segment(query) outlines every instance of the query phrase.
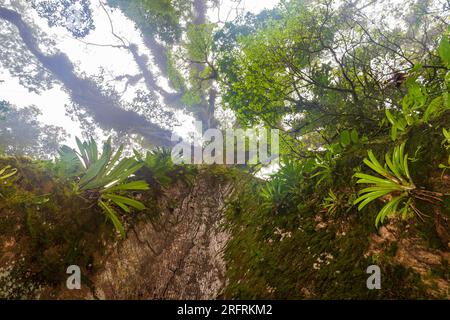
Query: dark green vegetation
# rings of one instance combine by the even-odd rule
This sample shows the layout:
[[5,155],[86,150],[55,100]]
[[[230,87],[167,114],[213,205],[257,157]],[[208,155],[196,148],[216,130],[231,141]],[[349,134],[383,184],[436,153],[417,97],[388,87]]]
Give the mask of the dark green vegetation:
[[[231,202],[227,216],[231,224],[232,238],[227,248],[226,257],[229,264],[228,275],[231,281],[225,295],[231,298],[292,298],[387,298],[391,299],[447,297],[445,292],[430,292],[430,285],[422,283],[424,279],[433,279],[435,272],[448,281],[450,274],[444,258],[441,266],[433,266],[424,277],[413,269],[415,263],[403,265],[396,260],[399,245],[406,239],[418,237],[425,247],[448,252],[448,234],[442,237],[437,230],[436,209],[448,219],[450,215],[450,199],[448,192],[450,185],[448,178],[442,180],[437,159],[443,159],[447,156],[440,146],[441,130],[427,128],[426,133],[416,140],[417,145],[408,147],[413,151],[422,144],[421,158],[415,158],[410,167],[412,177],[418,184],[438,193],[448,193],[443,198],[443,203],[432,203],[426,200],[417,200],[417,206],[424,216],[412,215],[401,218],[401,211],[393,210],[390,214],[391,223],[398,229],[394,240],[379,243],[374,236],[379,232],[374,223],[384,207],[394,202],[395,198],[374,199],[359,212],[354,202],[358,195],[358,187],[353,176],[353,169],[359,166],[365,156],[364,151],[358,154],[350,153],[341,156],[336,162],[329,183],[317,184],[318,176],[314,177],[315,167],[310,163],[286,164],[270,182],[249,182],[239,196]],[[366,290],[366,268],[373,263],[382,267],[383,281],[383,290]],[[385,147],[378,145],[378,154],[384,154]],[[293,177],[291,171],[295,165],[298,175]],[[272,190],[271,197],[267,197],[267,190]],[[423,175],[424,170],[431,175]],[[375,251],[372,246],[380,246]],[[411,247],[404,250],[415,250]]]
[[90,141],[82,143],[77,137],[78,153],[65,145],[60,152],[61,160],[60,164],[62,165],[66,175],[77,177],[78,182],[74,185],[74,192],[80,196],[92,200],[97,200],[98,205],[120,233],[123,238],[125,235],[125,230],[113,206],[118,207],[127,213],[130,213],[130,207],[140,210],[146,209],[144,205],[138,201],[125,196],[132,191],[144,191],[149,189],[148,184],[144,181],[128,181],[129,177],[138,170],[143,167],[144,163],[139,163],[133,158],[124,158],[120,160],[124,146],[123,145],[114,153],[111,146],[111,138],[104,144],[102,153],[99,156],[96,142],[91,137]]
[[[1,243],[6,243],[3,265],[9,261],[17,261],[12,269],[13,279],[20,279],[21,286],[14,287],[9,291],[0,291],[0,297],[17,298],[23,297],[32,292],[31,288],[22,283],[29,283],[34,290],[40,285],[52,285],[59,286],[65,283],[65,271],[68,265],[76,264],[80,266],[88,284],[90,275],[94,274],[105,259],[104,252],[122,238],[113,231],[117,229],[123,237],[134,223],[148,219],[157,219],[159,212],[156,200],[162,186],[152,176],[171,184],[182,178],[189,176],[188,170],[171,164],[167,158],[165,164],[166,170],[163,175],[154,164],[164,157],[164,151],[156,151],[147,155],[145,164],[133,158],[124,158],[118,163],[117,159],[111,159],[110,143],[106,142],[101,156],[95,161],[94,141],[80,143],[80,150],[91,150],[79,158],[73,158],[75,151],[66,147],[62,147],[60,160],[56,162],[37,161],[26,158],[18,158],[4,157],[0,158],[0,190],[0,235]],[[104,161],[108,164],[115,163],[114,169],[110,171],[104,169],[104,165],[95,165],[99,161]],[[7,288],[4,278],[0,278],[0,287]],[[83,161],[94,161],[86,167],[80,163]],[[129,179],[130,171],[134,173],[133,178]],[[115,175],[120,168],[121,175]],[[97,168],[94,175],[92,168]],[[135,164],[129,167],[130,161]],[[152,186],[149,190],[148,181]]]
[[[448,298],[448,284],[437,294],[424,279],[431,278],[443,268],[445,281],[449,281],[448,262],[442,257],[442,265],[420,270],[418,261],[405,263],[405,252],[417,250],[406,245],[411,241],[445,252],[449,251],[448,222],[450,211],[449,176],[444,173],[448,159],[448,128],[450,123],[449,86],[450,47],[446,23],[431,23],[425,3],[408,8],[417,19],[403,19],[407,29],[390,29],[385,21],[375,25],[357,3],[334,6],[332,2],[320,1],[306,2],[292,1],[276,10],[246,20],[221,31],[230,46],[225,46],[218,64],[223,74],[222,88],[225,104],[235,111],[240,124],[247,127],[259,123],[281,130],[282,167],[265,183],[249,184],[233,202],[228,214],[233,235],[227,249],[228,273],[231,281],[225,295],[236,298],[411,298],[438,296]],[[369,291],[366,287],[366,268],[371,264],[381,265],[383,272],[383,291]],[[435,31],[435,36],[420,33],[419,28]],[[381,231],[381,223],[389,226]]]

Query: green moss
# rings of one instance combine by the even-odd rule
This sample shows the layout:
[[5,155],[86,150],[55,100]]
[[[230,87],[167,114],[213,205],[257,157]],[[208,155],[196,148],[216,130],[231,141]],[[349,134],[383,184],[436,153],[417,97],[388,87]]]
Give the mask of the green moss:
[[448,217],[450,217],[450,196],[446,196],[444,197],[443,198],[442,213],[443,213]]
[[[229,206],[227,216],[232,237],[227,246],[225,255],[228,267],[227,275],[230,281],[225,293],[227,298],[248,299],[296,299],[309,298],[332,299],[400,299],[431,298],[430,287],[418,273],[394,261],[399,244],[395,241],[381,245],[379,252],[368,255],[371,236],[378,232],[374,226],[375,218],[383,203],[376,200],[359,213],[355,208],[346,213],[343,208],[333,218],[321,213],[321,204],[329,189],[345,193],[348,198],[354,190],[353,169],[359,166],[367,150],[343,153],[336,162],[333,172],[333,179],[326,185],[317,185],[313,179],[303,179],[287,196],[288,210],[281,215],[275,215],[270,211],[263,208],[255,185],[247,184]],[[418,186],[443,193],[445,185],[435,177],[441,176],[437,165],[447,156],[441,145],[442,136],[439,123],[411,128],[407,135],[410,139],[407,145],[413,177]],[[417,205],[421,211],[431,216],[423,221],[416,220],[413,236],[418,235],[425,239],[430,249],[446,250],[446,245],[439,239],[433,217],[435,208],[430,204],[418,201]],[[366,268],[373,264],[379,265],[382,271],[382,290],[368,290],[366,286],[367,275]],[[392,149],[393,142],[383,140],[367,145],[365,149],[371,149],[378,155],[383,155]],[[443,210],[447,215],[450,204],[448,197],[444,197]],[[445,278],[445,269],[438,268],[434,272]],[[399,223],[400,231],[406,228],[406,223]],[[409,233],[400,233],[400,237],[409,237]]]
[[[51,163],[35,162],[25,158],[0,158],[0,165],[9,164],[18,169],[17,177],[11,186],[0,187],[0,192],[3,196],[3,200],[0,204],[0,224],[1,234],[5,239],[14,238],[16,245],[10,249],[13,256],[22,257],[21,264],[26,268],[26,272],[36,283],[59,284],[66,278],[66,269],[69,265],[76,264],[80,266],[86,274],[90,274],[93,270],[92,266],[101,263],[93,258],[99,256],[97,252],[104,252],[105,247],[104,242],[113,240],[112,226],[106,222],[102,213],[88,201],[75,196],[71,191],[72,186],[54,175],[54,168]],[[19,262],[16,257],[12,264]]]
[[[5,281],[11,281],[27,283],[38,283],[47,286],[60,286],[67,277],[66,270],[69,265],[78,265],[81,269],[85,284],[90,282],[89,278],[103,265],[106,258],[107,246],[121,240],[115,234],[113,225],[107,221],[104,214],[97,206],[95,201],[81,197],[73,189],[72,181],[59,174],[58,164],[48,161],[35,161],[25,158],[0,158],[0,167],[7,165],[17,168],[18,172],[10,185],[0,185],[0,241],[9,241],[14,238],[14,245],[9,248],[8,256],[12,259],[3,263],[14,266]],[[130,213],[122,217],[126,226],[130,226],[144,219],[157,219],[160,212],[158,198],[161,194],[161,187],[152,182],[152,189],[145,192],[136,192],[135,196],[145,203],[146,209],[138,213]],[[190,177],[195,173],[195,169],[182,166],[174,166],[167,174],[172,184],[182,183],[189,184]],[[142,176],[144,180],[153,178],[148,171],[142,170],[137,173],[138,179]],[[26,293],[18,288],[7,297],[14,298]],[[174,203],[172,203],[174,209],[180,204]]]
[[[225,294],[227,298],[248,299],[296,299],[309,298],[332,299],[356,299],[425,297],[425,292],[420,285],[419,277],[412,271],[393,265],[388,257],[396,254],[396,243],[392,244],[383,257],[376,260],[382,268],[384,290],[368,290],[366,286],[367,275],[366,268],[374,263],[374,257],[364,255],[368,250],[370,234],[375,231],[373,227],[373,216],[354,213],[329,222],[328,227],[317,229],[316,215],[313,210],[298,206],[304,210],[294,211],[287,215],[275,217],[266,212],[254,211],[255,206],[245,200],[249,195],[240,196],[240,201],[231,206],[228,215],[232,231],[232,238],[226,248],[227,272],[230,282]],[[343,225],[346,230],[344,236],[340,229]],[[245,208],[246,203],[252,208]]]

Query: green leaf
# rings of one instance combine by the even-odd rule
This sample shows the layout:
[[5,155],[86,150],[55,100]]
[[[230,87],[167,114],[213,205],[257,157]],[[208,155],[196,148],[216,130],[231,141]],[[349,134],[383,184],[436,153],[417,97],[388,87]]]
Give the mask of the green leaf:
[[81,178],[79,184],[82,190],[85,189],[91,189],[86,185],[97,176],[99,175],[99,174],[106,165],[109,159],[105,156],[102,156],[99,161],[96,162],[88,168],[85,175]]
[[405,198],[404,194],[403,196],[396,197],[394,198],[390,201],[381,209],[376,218],[375,224],[377,228],[379,224],[379,222],[383,223],[386,216],[390,215],[396,211],[399,204],[401,200]]
[[438,49],[439,55],[443,62],[449,67],[450,67],[450,45],[449,40],[447,35],[445,34],[442,38]]
[[4,168],[0,169],[0,175],[1,175],[9,169],[12,167],[9,165],[5,166]]
[[351,138],[352,142],[356,144],[357,143],[359,142],[359,137],[358,133],[356,129],[353,129],[351,133]]
[[341,134],[340,137],[340,141],[343,147],[349,146],[351,142],[351,138],[350,133],[348,130],[344,130]]
[[109,163],[109,164],[105,170],[105,173],[108,174],[113,168],[116,164],[122,154],[124,147],[123,143],[119,148],[116,153],[112,158]]
[[361,194],[370,192],[375,191],[388,190],[391,192],[398,191],[399,189],[393,186],[383,185],[376,185],[378,186],[369,187],[365,188],[358,192]]
[[410,183],[412,179],[411,178],[409,170],[408,159],[408,155],[405,155],[404,158],[404,171],[407,177],[410,181]]
[[424,113],[423,118],[424,121],[427,123],[432,115],[436,116],[438,115],[437,112],[443,104],[443,100],[442,96],[439,96],[431,101]]
[[387,109],[385,111],[386,116],[390,123],[394,126],[396,126],[396,121],[394,117],[391,112]]
[[368,193],[360,197],[354,201],[354,203],[355,205],[361,202],[358,207],[358,211],[361,211],[366,205],[374,200],[387,194],[391,192],[388,190],[379,190],[381,191],[376,191]]
[[79,151],[80,155],[83,160],[86,169],[87,167],[88,169],[89,163],[88,156],[87,156],[84,144],[80,141],[78,137],[75,137],[76,141]]
[[139,210],[143,210],[145,209],[145,205],[138,201],[130,198],[112,194],[103,194],[102,197],[106,199],[109,199],[116,203],[119,203],[127,205],[135,208]]
[[143,161],[142,155],[135,149],[133,149],[134,157],[135,155],[136,160],[141,161]]
[[9,165],[0,170],[0,181],[3,180],[5,180],[11,177],[17,173],[17,169],[11,169],[13,168]]
[[384,179],[376,177],[366,174],[361,173],[357,173],[356,172],[355,177],[370,181],[372,181],[369,183],[373,183],[375,184],[379,183],[384,184],[391,184],[395,185],[395,183],[391,181]]
[[400,175],[399,171],[397,169],[394,165],[391,160],[390,155],[388,152],[385,156],[385,161],[387,166],[390,170],[390,171],[394,173],[394,175],[398,178]]
[[444,127],[443,129],[443,133],[446,139],[449,140],[450,140],[450,131],[447,131]]
[[109,205],[104,202],[100,200],[98,203],[99,205],[103,210],[105,214],[113,224],[116,230],[121,234],[122,238],[125,238],[125,230],[116,213]]
[[396,126],[393,126],[391,130],[391,137],[392,141],[395,141],[397,138],[397,133],[398,131]]
[[98,160],[98,148],[96,143],[94,139],[91,136],[91,146],[92,158],[94,162]]
[[132,182],[126,183],[115,186],[108,188],[106,188],[103,192],[123,191],[131,191],[136,190],[134,191],[141,190],[147,190],[149,189],[149,185],[144,181],[134,181]]

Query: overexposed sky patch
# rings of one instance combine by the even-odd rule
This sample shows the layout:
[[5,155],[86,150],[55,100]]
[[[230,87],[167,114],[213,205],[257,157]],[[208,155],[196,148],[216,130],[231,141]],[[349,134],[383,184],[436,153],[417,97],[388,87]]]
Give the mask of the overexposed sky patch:
[[[120,41],[111,34],[111,26],[108,18],[97,0],[92,0],[91,7],[96,28],[88,36],[81,40],[74,39],[64,28],[58,27],[49,28],[46,20],[41,18],[35,12],[33,16],[35,23],[51,38],[55,40],[58,49],[67,54],[76,67],[78,71],[90,76],[99,74],[102,69],[107,80],[112,80],[116,77],[127,74],[134,75],[138,73],[138,69],[129,53],[123,49],[110,47],[102,45],[121,45]],[[5,69],[0,66],[0,91],[0,100],[6,100],[20,107],[36,105],[43,113],[39,120],[47,124],[61,126],[71,135],[65,143],[74,146],[74,136],[80,136],[81,132],[80,125],[65,114],[65,105],[70,103],[69,96],[59,85],[55,85],[51,90],[44,91],[39,94],[31,92],[20,84],[18,79],[14,77]],[[115,33],[121,36],[127,41],[138,44],[140,52],[150,54],[142,43],[142,39],[133,22],[125,17],[119,10],[113,10],[110,14],[113,21]],[[242,0],[240,6],[246,11],[257,13],[264,9],[273,8],[280,0]],[[193,129],[193,119],[179,112],[176,114],[183,126],[174,129],[177,134],[182,136]],[[236,5],[236,0],[222,0],[224,12]],[[131,99],[136,89],[145,89],[143,83],[134,87],[130,87],[130,92],[123,97]],[[125,82],[114,81],[114,85],[118,91],[124,88]],[[86,43],[98,44],[103,46],[90,45]],[[212,15],[211,20],[215,21]]]

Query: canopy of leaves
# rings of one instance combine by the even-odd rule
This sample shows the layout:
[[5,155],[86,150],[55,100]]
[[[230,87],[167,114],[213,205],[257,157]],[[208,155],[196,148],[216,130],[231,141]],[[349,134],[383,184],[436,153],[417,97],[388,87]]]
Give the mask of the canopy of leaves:
[[50,27],[57,26],[66,28],[75,38],[82,38],[88,35],[90,31],[94,30],[95,28],[92,16],[92,11],[90,7],[90,0],[33,0],[32,4],[39,16],[46,19]]
[[[386,108],[393,112],[404,109],[404,97],[408,89],[415,98],[420,91],[412,78],[405,86],[405,78],[420,76],[427,85],[427,93],[433,97],[442,92],[436,75],[444,75],[441,62],[431,48],[437,47],[437,37],[421,33],[420,28],[429,28],[434,33],[443,33],[447,26],[445,22],[431,23],[432,17],[421,14],[421,19],[405,19],[406,28],[392,28],[382,18],[376,26],[360,7],[358,2],[337,4],[327,1],[290,1],[281,5],[276,13],[264,16],[265,22],[255,23],[255,18],[242,21],[240,26],[232,28],[237,34],[231,43],[229,33],[221,32],[223,52],[219,62],[224,106],[235,111],[240,123],[249,126],[261,123],[284,130],[287,140],[301,136],[303,140],[317,136],[315,147],[338,138],[341,131],[355,129],[372,137],[384,132]],[[421,105],[413,105],[414,112],[426,103],[422,100]],[[445,52],[445,42],[440,52]],[[415,10],[413,5],[406,10]]]
[[5,101],[1,101],[0,106],[3,110],[0,110],[0,150],[9,155],[26,155],[35,158],[46,159],[56,155],[61,143],[66,139],[67,135],[66,131],[62,128],[56,126],[43,124],[38,119],[42,112],[37,107],[31,106],[23,108],[18,108]]
[[149,33],[152,35],[157,36],[162,40],[171,44],[180,40],[182,30],[181,23],[182,16],[190,12],[190,5],[189,1],[183,0],[178,0],[174,1],[170,0],[139,0],[135,1],[123,0],[108,0],[108,4],[112,7],[119,8],[126,15],[136,22],[137,25],[143,33]]

